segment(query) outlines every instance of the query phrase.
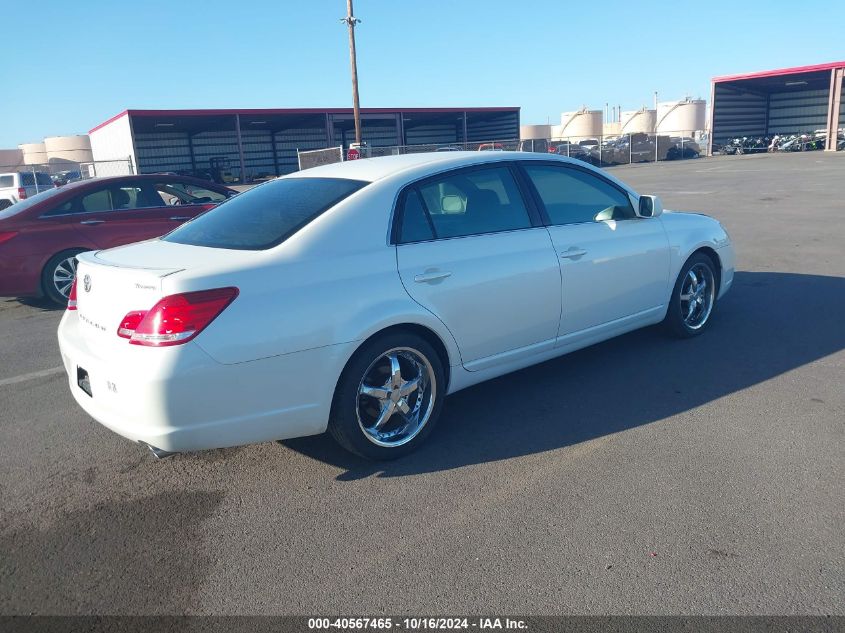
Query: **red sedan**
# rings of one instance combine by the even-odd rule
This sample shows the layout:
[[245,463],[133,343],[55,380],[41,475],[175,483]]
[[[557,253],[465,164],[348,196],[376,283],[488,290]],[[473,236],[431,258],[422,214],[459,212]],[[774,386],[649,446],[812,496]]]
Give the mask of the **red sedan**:
[[0,297],[45,296],[57,304],[65,304],[75,275],[77,253],[107,248],[161,236],[237,193],[232,189],[202,180],[182,176],[153,174],[102,178],[75,182],[62,187],[43,192],[0,211]]

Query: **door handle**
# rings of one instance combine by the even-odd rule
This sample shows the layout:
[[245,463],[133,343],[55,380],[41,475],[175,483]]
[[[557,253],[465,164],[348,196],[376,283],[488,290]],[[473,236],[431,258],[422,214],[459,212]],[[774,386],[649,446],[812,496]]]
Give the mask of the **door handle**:
[[414,281],[417,283],[431,283],[439,281],[451,276],[452,272],[440,271],[433,271],[419,274],[414,277]]
[[87,220],[79,222],[82,225],[86,225],[90,226],[97,225],[101,224],[105,222],[104,220]]
[[586,250],[573,247],[565,251],[560,253],[560,258],[571,259],[576,259],[581,257],[587,254]]
[[191,219],[191,217],[189,216],[174,216],[170,217],[170,220],[175,221],[186,221]]

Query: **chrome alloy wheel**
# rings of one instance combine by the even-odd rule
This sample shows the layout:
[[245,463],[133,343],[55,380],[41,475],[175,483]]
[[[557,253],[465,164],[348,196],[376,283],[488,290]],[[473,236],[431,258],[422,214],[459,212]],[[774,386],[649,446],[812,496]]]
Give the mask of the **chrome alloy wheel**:
[[430,362],[423,354],[413,348],[399,347],[384,352],[366,370],[358,388],[357,417],[359,425],[367,439],[378,446],[396,447],[408,443],[424,428],[432,413],[437,395],[437,381]]
[[712,270],[706,265],[702,263],[696,263],[686,274],[680,292],[681,313],[685,325],[692,330],[698,330],[706,323],[711,313],[715,298],[715,280]]
[[53,272],[53,283],[55,288],[59,294],[66,298],[69,297],[70,290],[76,274],[77,263],[75,255],[58,263]]

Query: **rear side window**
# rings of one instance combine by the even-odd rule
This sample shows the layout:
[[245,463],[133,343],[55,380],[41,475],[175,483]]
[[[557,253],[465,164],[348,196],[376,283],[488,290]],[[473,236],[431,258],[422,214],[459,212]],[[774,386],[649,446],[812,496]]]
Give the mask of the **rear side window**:
[[156,183],[155,188],[159,197],[164,205],[185,205],[208,204],[216,204],[225,200],[228,196],[222,193],[205,188],[189,182],[167,182],[165,183]]
[[425,182],[410,191],[406,198],[399,241],[410,242],[430,239],[459,237],[530,228],[531,221],[517,185],[508,167],[494,167],[451,173]]
[[330,178],[285,178],[272,181],[229,199],[208,212],[185,224],[165,236],[162,240],[182,244],[220,248],[246,250],[263,250],[279,244],[329,209],[368,183],[354,180]]
[[0,177],[0,188],[13,187],[14,185],[14,175],[4,175]]

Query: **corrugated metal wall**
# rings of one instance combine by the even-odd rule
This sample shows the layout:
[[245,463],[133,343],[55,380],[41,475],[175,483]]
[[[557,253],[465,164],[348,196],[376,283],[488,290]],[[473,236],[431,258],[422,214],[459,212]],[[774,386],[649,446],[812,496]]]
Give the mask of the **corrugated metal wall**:
[[445,145],[460,142],[463,128],[462,120],[454,124],[444,123],[437,123],[414,125],[410,121],[405,124],[406,145],[419,145],[426,144]]
[[519,139],[519,112],[508,112],[495,117],[487,115],[482,118],[469,113],[467,120],[467,142]]
[[188,134],[181,132],[160,132],[158,133],[136,133],[135,138],[139,173],[174,172],[189,171],[193,169]]
[[325,148],[327,144],[327,136],[325,127],[314,127],[306,128],[293,128],[277,132],[275,136],[278,167],[280,175],[291,173],[298,170],[297,149],[304,151]]
[[714,92],[713,117],[713,126],[712,135],[714,143],[723,144],[731,139],[746,136],[761,136],[766,134],[767,97],[762,94],[716,84]]
[[773,93],[769,95],[769,101],[768,134],[792,134],[804,132],[809,132],[826,127],[829,89]]
[[[206,176],[211,167],[210,160],[214,156],[228,160],[230,171],[240,176],[240,159],[236,130],[232,129],[190,133],[183,131],[157,131],[135,132],[138,173],[173,172]],[[246,176],[249,180],[290,173],[298,169],[297,150],[321,149],[327,146],[327,130],[312,118],[304,126],[275,131],[265,129],[267,121],[255,121],[263,127],[256,130],[249,122],[242,123],[241,138]],[[363,115],[362,122],[363,139],[372,147],[381,147],[408,144],[447,144],[463,141],[463,115],[455,112],[455,122],[451,123],[442,116],[432,116],[429,123],[424,116],[409,115],[405,123],[405,140],[400,138],[396,116]],[[507,112],[496,115],[469,112],[467,119],[467,137],[469,142],[518,139],[519,112]],[[329,114],[332,140],[338,145],[346,145],[355,140],[350,118],[345,115],[335,118]]]

